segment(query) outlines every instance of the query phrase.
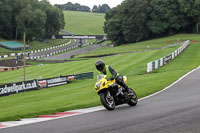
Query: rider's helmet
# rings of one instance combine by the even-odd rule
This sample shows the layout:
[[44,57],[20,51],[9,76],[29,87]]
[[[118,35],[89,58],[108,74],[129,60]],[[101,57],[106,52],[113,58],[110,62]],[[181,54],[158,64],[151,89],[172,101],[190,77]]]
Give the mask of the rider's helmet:
[[101,71],[105,68],[105,64],[104,61],[100,60],[98,61],[97,61],[95,65],[97,70],[100,71]]

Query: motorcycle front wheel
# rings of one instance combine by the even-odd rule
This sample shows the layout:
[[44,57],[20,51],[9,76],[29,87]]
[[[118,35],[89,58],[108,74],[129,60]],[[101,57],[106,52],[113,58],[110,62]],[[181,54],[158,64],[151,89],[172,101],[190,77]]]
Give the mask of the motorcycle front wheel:
[[115,103],[114,99],[110,94],[110,92],[106,92],[108,93],[104,93],[100,94],[100,98],[101,102],[106,109],[109,110],[114,110],[115,108]]

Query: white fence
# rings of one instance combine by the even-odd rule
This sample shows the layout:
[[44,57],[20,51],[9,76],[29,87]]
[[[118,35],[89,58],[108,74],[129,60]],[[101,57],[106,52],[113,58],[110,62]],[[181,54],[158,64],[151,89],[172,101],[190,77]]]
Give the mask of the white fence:
[[154,61],[147,63],[147,73],[148,73],[166,64],[170,61],[174,59],[176,57],[186,49],[190,43],[190,41],[188,40],[184,42],[183,43],[181,47],[180,47],[176,50],[170,54],[164,57]]

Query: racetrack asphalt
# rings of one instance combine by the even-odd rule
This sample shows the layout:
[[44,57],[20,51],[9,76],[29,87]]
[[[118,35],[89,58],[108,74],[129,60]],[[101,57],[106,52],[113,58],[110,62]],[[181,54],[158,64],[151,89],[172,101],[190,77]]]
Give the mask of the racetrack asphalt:
[[[74,44],[70,45],[69,45],[55,49],[54,49],[47,51],[42,52],[29,55],[32,57],[37,56],[44,56],[44,59],[53,60],[65,59],[70,58],[75,55],[88,52],[97,48],[101,47],[102,45],[95,44],[91,46],[77,49],[75,50],[70,51],[60,54],[47,57],[45,56],[48,54],[58,51],[68,48],[71,48],[75,46],[79,46],[80,40],[80,39],[76,39]],[[84,39],[81,40],[83,41],[81,41],[84,47],[86,44],[86,40]]]
[[70,58],[74,56],[75,55],[76,55],[88,52],[98,48],[102,46],[100,45],[96,44],[98,45],[93,45],[89,47],[82,48],[75,50],[70,51],[62,54],[51,56],[44,58],[47,59],[54,60],[63,59]]
[[0,129],[0,133],[200,133],[200,71],[200,67],[178,82],[171,86],[166,90],[156,95],[146,99],[140,101],[136,107],[130,107],[127,105],[119,106],[113,111],[102,110],[100,111],[59,119],[43,122],[33,124],[14,127],[2,129]]

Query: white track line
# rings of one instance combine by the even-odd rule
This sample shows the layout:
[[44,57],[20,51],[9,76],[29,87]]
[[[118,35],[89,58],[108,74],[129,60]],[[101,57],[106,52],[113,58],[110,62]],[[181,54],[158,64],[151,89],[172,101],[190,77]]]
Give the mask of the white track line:
[[[79,112],[79,113],[67,115],[59,117],[53,118],[37,118],[23,119],[19,121],[5,122],[0,122],[0,129],[12,127],[14,127],[18,126],[31,124],[36,123],[47,121],[59,119],[69,117],[78,115],[88,113],[94,112],[106,109],[102,106],[96,106],[98,107],[93,107],[84,109],[80,109],[68,111],[65,112]],[[162,90],[157,92],[153,94],[142,98],[137,101],[139,101],[144,100],[151,97],[156,95],[168,89],[181,80],[193,72],[199,69],[200,69],[200,66],[184,75],[173,83],[167,87]],[[7,126],[5,127],[1,127],[1,125]]]

